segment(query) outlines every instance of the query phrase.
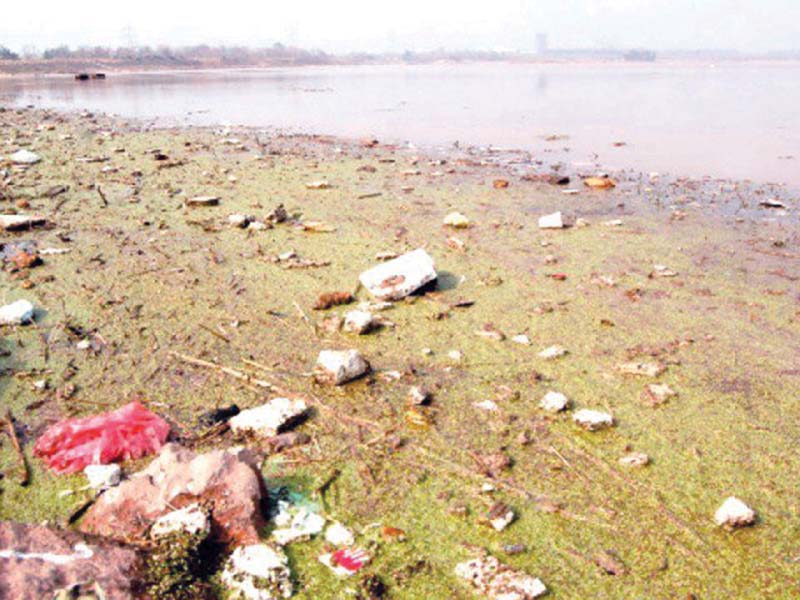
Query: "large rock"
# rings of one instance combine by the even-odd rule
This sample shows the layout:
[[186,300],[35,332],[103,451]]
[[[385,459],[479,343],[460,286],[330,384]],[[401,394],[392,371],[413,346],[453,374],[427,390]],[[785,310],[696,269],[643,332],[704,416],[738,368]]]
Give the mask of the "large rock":
[[382,300],[399,300],[411,294],[424,286],[437,279],[433,260],[424,249],[419,249],[403,255],[395,259],[378,265],[360,275],[360,281],[374,296]]
[[261,509],[261,502],[265,492],[264,485],[254,456],[247,450],[214,451],[201,455],[172,443],[163,447],[158,457],[145,469],[133,475],[117,487],[102,494],[87,513],[80,526],[83,531],[120,540],[145,538],[150,524],[160,517],[174,510],[198,502],[210,508],[212,537],[217,541],[227,545],[255,544],[259,541],[258,531],[265,523]]
[[0,522],[0,598],[19,600],[37,600],[54,597],[56,591],[78,584],[98,584],[109,600],[117,600],[143,597],[140,585],[141,560],[136,550],[107,541],[92,539],[70,531],[64,531],[36,525],[28,525],[10,522]]

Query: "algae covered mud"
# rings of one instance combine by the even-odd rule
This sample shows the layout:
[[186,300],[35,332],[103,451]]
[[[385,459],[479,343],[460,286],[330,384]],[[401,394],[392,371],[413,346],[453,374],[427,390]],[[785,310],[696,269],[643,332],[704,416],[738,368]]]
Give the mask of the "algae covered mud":
[[[150,594],[228,596],[237,562],[273,565],[275,592],[301,598],[472,598],[491,593],[466,579],[507,564],[510,575],[529,576],[531,598],[544,586],[554,598],[796,598],[800,571],[797,432],[799,240],[795,200],[788,189],[724,181],[653,178],[627,172],[608,173],[617,185],[586,180],[595,170],[556,173],[526,153],[465,150],[426,156],[404,147],[311,136],[279,136],[248,129],[153,129],[103,116],[6,109],[1,115],[2,213],[42,217],[33,228],[3,232],[2,306],[23,299],[34,305],[33,323],[3,326],[0,394],[13,419],[0,447],[0,519],[117,534],[102,517],[155,507],[136,498],[115,513],[104,513],[120,496],[86,490],[86,475],[55,475],[32,450],[46,428],[64,418],[102,413],[136,401],[170,423],[170,444],[160,455],[122,463],[122,488],[144,483],[132,475],[202,460],[244,473],[238,483],[214,489],[191,517],[216,519],[210,535],[234,531],[199,559],[185,555],[191,539],[153,546],[133,539],[147,523],[125,522],[133,538],[114,551],[142,554],[142,562],[119,556],[153,576]],[[359,275],[387,258],[422,247],[436,261],[437,287],[383,307],[359,283]],[[280,440],[230,431],[212,409],[257,407],[277,396],[303,401],[309,409]],[[371,364],[371,374],[338,387],[314,381],[315,361],[323,350],[356,350]],[[221,517],[233,490],[258,499],[259,485],[243,464],[254,465],[265,484],[263,514],[241,525],[241,515]],[[756,512],[750,527],[719,527],[714,514],[733,495]],[[364,301],[381,325],[362,336],[340,329],[337,319]],[[42,160],[21,165],[8,158],[23,147]],[[249,551],[226,542],[255,536],[263,545]],[[82,560],[71,539],[53,555]],[[3,535],[19,545],[1,551],[34,552],[25,538]],[[302,533],[286,544],[286,511]],[[498,560],[468,563],[482,550]],[[21,457],[31,480],[21,487]]]

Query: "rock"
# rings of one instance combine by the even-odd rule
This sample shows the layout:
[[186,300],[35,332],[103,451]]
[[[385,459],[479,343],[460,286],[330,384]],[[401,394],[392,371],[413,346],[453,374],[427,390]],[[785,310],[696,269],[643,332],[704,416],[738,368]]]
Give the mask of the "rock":
[[231,214],[228,218],[228,223],[233,227],[241,228],[245,228],[251,223],[251,218],[244,214]]
[[513,342],[522,345],[531,345],[531,340],[526,334],[520,334],[515,336],[510,340]]
[[271,223],[277,224],[285,222],[288,218],[288,214],[283,204],[281,203],[276,207],[266,216],[266,220]]
[[41,157],[37,154],[26,149],[21,149],[9,156],[9,158],[14,164],[28,165],[32,165],[41,161]]
[[590,226],[590,222],[584,218],[577,218],[575,222],[575,228],[585,228]]
[[755,523],[756,517],[756,512],[738,498],[732,496],[725,501],[716,512],[714,518],[717,525],[731,529],[740,527],[749,526]]
[[33,321],[34,313],[34,305],[27,300],[21,299],[7,305],[0,307],[0,325],[21,325],[29,323]]
[[219,204],[220,198],[216,196],[198,196],[187,199],[184,204],[189,207],[194,207],[215,206]]
[[573,416],[573,420],[580,426],[589,431],[596,431],[613,426],[613,418],[610,414],[595,410],[583,409],[576,412]]
[[150,530],[150,535],[155,538],[163,537],[176,533],[185,533],[191,535],[199,535],[205,538],[210,532],[210,521],[208,515],[199,504],[195,503],[166,514],[156,520],[153,524]]
[[547,348],[539,352],[538,356],[543,359],[550,360],[565,356],[569,352],[564,348],[558,345],[554,345]]
[[102,489],[114,487],[120,483],[121,479],[121,469],[118,464],[98,465],[87,465],[83,471],[87,478],[89,487],[96,489]]
[[459,350],[452,350],[448,352],[448,356],[451,360],[458,361],[462,361],[464,358],[464,353]]
[[595,189],[610,189],[615,187],[616,185],[615,181],[607,177],[590,177],[584,180],[584,184],[588,187]]
[[356,350],[338,351],[326,350],[320,352],[314,372],[316,380],[321,383],[340,385],[359,378],[369,372],[371,367],[368,361]]
[[443,224],[446,226],[461,229],[469,228],[471,224],[469,219],[464,215],[458,212],[452,212],[447,215],[444,219]]
[[654,265],[654,270],[650,273],[649,278],[670,278],[675,277],[679,274],[677,272],[664,265]]
[[538,579],[513,569],[503,564],[497,558],[487,555],[458,564],[455,569],[455,575],[467,581],[485,598],[492,600],[533,600],[542,596],[547,593],[547,587]]
[[611,220],[605,221],[602,223],[604,226],[613,227],[618,227],[623,225],[623,221],[620,219],[613,219]]
[[563,394],[558,392],[550,391],[545,394],[545,396],[540,400],[539,407],[549,412],[560,412],[565,410],[569,404],[569,399]]
[[417,386],[414,386],[409,389],[408,396],[408,402],[413,405],[423,405],[429,402],[431,397],[431,393],[424,389]]
[[344,323],[343,327],[344,331],[361,335],[366,334],[375,328],[376,324],[375,318],[371,313],[366,311],[354,310],[346,313],[344,317]]
[[652,406],[659,406],[665,403],[670,399],[677,396],[677,392],[673,391],[667,384],[649,384],[646,387],[642,395],[643,399]]
[[491,527],[498,531],[502,531],[515,520],[515,512],[504,503],[498,502],[491,507],[487,516],[487,520]]
[[543,216],[539,218],[538,225],[540,229],[561,229],[565,227],[561,211],[555,213]]
[[305,187],[310,190],[321,190],[328,189],[331,187],[330,183],[326,180],[319,180],[315,181],[309,182],[305,184]]
[[2,521],[0,525],[0,598],[19,600],[40,600],[54,597],[58,590],[68,584],[87,582],[98,583],[108,599],[138,598],[144,595],[139,575],[142,567],[141,557],[135,549],[103,540],[88,538],[71,531],[64,531],[42,526]]
[[619,463],[624,466],[629,467],[641,467],[649,465],[650,459],[647,454],[639,452],[633,452],[619,459]]
[[409,295],[437,279],[433,260],[424,249],[418,249],[391,260],[378,265],[360,275],[360,281],[368,291],[381,300],[399,300]]
[[275,600],[279,598],[288,598],[292,596],[293,590],[287,557],[281,550],[264,544],[257,544],[237,548],[233,553],[226,564],[221,577],[222,582],[232,590],[232,599],[259,600]]
[[103,493],[88,510],[80,525],[82,531],[121,540],[141,540],[145,538],[148,525],[167,513],[194,503],[209,507],[213,539],[227,545],[253,544],[259,541],[259,531],[265,524],[260,506],[265,490],[254,456],[246,450],[221,450],[200,454],[174,444],[167,444],[161,450],[158,457],[145,469],[131,476],[118,486]]
[[330,524],[325,531],[325,541],[337,547],[348,547],[353,545],[355,541],[352,531],[343,525],[335,521],[334,523]]
[[295,422],[305,414],[308,408],[306,403],[300,399],[276,398],[259,407],[242,411],[229,420],[231,431],[236,435],[252,435],[265,438],[277,435],[281,430]]
[[45,217],[13,214],[15,215],[0,215],[0,228],[9,231],[14,231],[33,228],[34,227],[43,225],[45,222]]

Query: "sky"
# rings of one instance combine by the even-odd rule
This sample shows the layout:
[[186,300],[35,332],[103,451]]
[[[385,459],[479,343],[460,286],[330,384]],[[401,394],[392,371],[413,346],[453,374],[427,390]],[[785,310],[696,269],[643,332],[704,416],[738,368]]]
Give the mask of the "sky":
[[659,50],[699,49],[730,49],[750,52],[800,49],[800,0],[329,0],[227,0],[223,2],[172,0],[39,0],[34,4],[6,1],[0,16],[0,44],[19,51],[27,47],[40,50],[62,44],[71,46],[182,45],[194,44],[268,46],[277,42],[333,52],[427,50],[439,48],[522,51],[535,50],[535,33],[547,33],[551,48],[644,47]]

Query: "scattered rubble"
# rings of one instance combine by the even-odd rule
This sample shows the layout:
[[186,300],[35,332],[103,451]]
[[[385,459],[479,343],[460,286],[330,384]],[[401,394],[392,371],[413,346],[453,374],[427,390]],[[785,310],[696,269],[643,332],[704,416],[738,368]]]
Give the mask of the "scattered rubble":
[[547,588],[540,580],[506,566],[493,556],[486,554],[469,561],[458,564],[455,568],[455,575],[469,582],[482,595],[489,600],[533,600],[542,596],[547,593]]
[[713,517],[717,525],[731,529],[753,525],[756,520],[756,512],[738,498],[732,496],[725,500]]
[[356,350],[338,351],[326,350],[320,352],[314,372],[316,380],[321,383],[333,384],[338,386],[361,377],[370,371],[370,363]]
[[399,300],[411,294],[437,279],[433,260],[424,249],[419,249],[392,260],[380,264],[361,274],[359,279],[364,287],[377,298],[381,300]]
[[232,432],[236,435],[251,435],[264,438],[275,436],[285,428],[291,426],[304,416],[308,408],[307,404],[302,399],[276,398],[261,406],[242,411],[230,419],[229,424]]

